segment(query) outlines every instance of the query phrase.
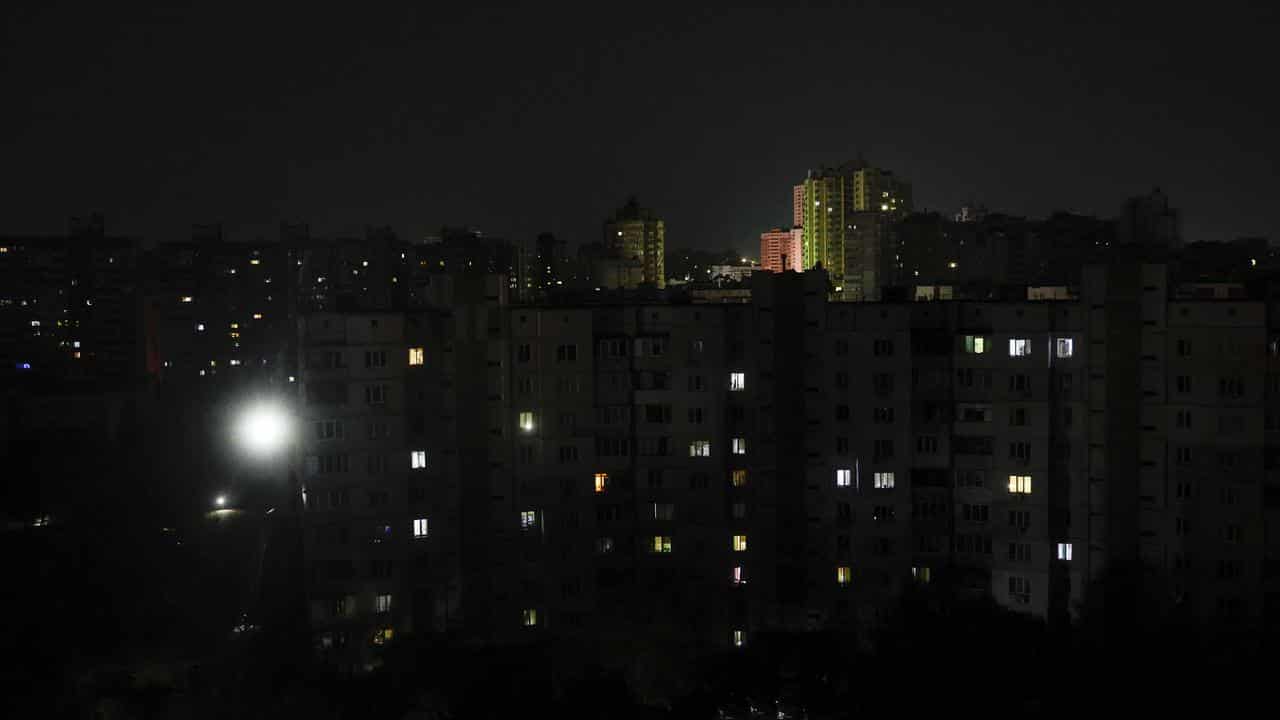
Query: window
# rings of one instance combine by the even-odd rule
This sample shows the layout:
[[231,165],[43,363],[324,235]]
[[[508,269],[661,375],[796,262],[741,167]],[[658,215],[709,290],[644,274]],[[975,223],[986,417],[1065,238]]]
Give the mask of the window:
[[736,552],[743,552],[747,550],[747,535],[734,535],[732,538],[732,549]]
[[1009,357],[1019,357],[1031,355],[1031,343],[1029,339],[1023,338],[1011,338],[1009,341]]
[[890,424],[894,422],[894,408],[890,407],[873,407],[872,420],[874,424]]
[[1177,355],[1184,357],[1188,357],[1192,354],[1191,341],[1188,339],[1179,339],[1177,342]]
[[537,526],[537,512],[534,510],[527,510],[520,513],[521,527],[524,530],[528,530]]
[[424,538],[428,536],[428,518],[418,518],[413,520],[413,538]]
[[572,363],[576,363],[577,357],[577,348],[576,344],[558,345],[556,355],[556,362],[561,364]]
[[747,470],[743,469],[736,469],[731,471],[731,485],[736,488],[746,487],[747,482]]
[[316,434],[317,440],[343,439],[344,435],[344,424],[342,420],[323,420],[315,422]]
[[1031,545],[1024,543],[1010,543],[1008,546],[1008,560],[1012,562],[1030,562],[1031,556]]
[[892,356],[894,353],[894,346],[892,340],[884,339],[877,339],[873,341],[873,356]]
[[594,478],[594,487],[596,493],[603,493],[607,488],[609,478],[608,473],[595,473]]
[[965,352],[969,354],[983,354],[985,351],[985,337],[979,336],[967,335],[964,339]]
[[376,612],[381,613],[385,613],[391,611],[392,601],[392,596],[389,594],[380,594],[376,596]]
[[365,351],[365,368],[382,368],[387,366],[387,354],[385,350],[378,350],[374,351]]
[[534,413],[531,411],[523,411],[519,413],[519,428],[525,432],[532,432],[534,428]]
[[1031,444],[1028,442],[1012,442],[1010,445],[1010,459],[1018,460],[1024,463],[1029,463],[1031,456]]
[[579,457],[578,452],[578,447],[574,445],[563,445],[558,447],[558,458],[560,463],[570,463],[577,462]]
[[730,374],[730,391],[741,391],[745,389],[745,373],[739,372],[734,372]]
[[689,448],[689,455],[692,457],[710,457],[710,442],[705,440],[698,440],[690,443]]
[[704,412],[703,408],[688,408],[688,420],[690,424],[702,424],[704,420]]
[[1070,358],[1073,354],[1073,339],[1064,337],[1060,338],[1057,338],[1055,344],[1057,358]]
[[847,566],[838,566],[836,569],[836,581],[838,585],[845,586],[849,585],[851,582],[851,567]]
[[895,474],[892,472],[875,472],[873,477],[874,489],[893,489],[895,485]]
[[521,620],[524,627],[535,627],[538,621],[537,614],[537,610],[532,608],[522,610]]
[[416,450],[411,452],[411,469],[426,469],[426,452],[423,450]]
[[1009,426],[1027,426],[1027,413],[1026,408],[1021,407],[1010,408],[1009,421]]
[[745,631],[741,629],[734,629],[732,633],[732,642],[734,647],[742,647],[745,643]]
[[732,438],[732,452],[736,455],[742,455],[746,454],[746,438]]
[[872,379],[873,391],[880,396],[892,394],[894,389],[894,376],[890,373],[874,373]]
[[1192,426],[1192,418],[1190,410],[1178,410],[1175,419],[1175,424],[1177,428],[1186,429],[1190,429]]
[[666,521],[671,521],[674,517],[674,503],[652,503],[653,520]]
[[893,522],[896,516],[896,512],[894,506],[886,505],[873,506],[872,516],[874,520],[878,522]]
[[964,504],[962,507],[962,514],[965,521],[975,523],[986,523],[989,519],[989,506],[981,504]]
[[1180,465],[1188,465],[1192,463],[1192,451],[1190,447],[1183,446],[1175,448],[1175,462]]
[[878,461],[894,457],[894,444],[892,439],[875,439],[873,445],[873,458]]
[[1072,543],[1057,543],[1056,548],[1056,559],[1062,561],[1072,561]]
[[731,518],[740,520],[745,518],[746,516],[747,507],[745,502],[738,501],[733,503],[731,507]]
[[1020,604],[1030,604],[1031,588],[1029,579],[1017,576],[1010,576],[1008,585],[1010,598],[1014,601]]
[[408,348],[408,364],[411,366],[420,366],[424,364],[425,357],[424,348],[420,347]]
[[956,471],[956,487],[984,487],[986,482],[986,471],[975,469],[964,469]]
[[852,483],[852,470],[847,468],[836,469],[836,487],[850,487]]
[[652,539],[652,553],[667,554],[672,553],[672,537],[667,535],[655,535]]
[[1176,391],[1179,393],[1186,394],[1191,392],[1191,377],[1186,375],[1181,375],[1176,377]]
[[1008,475],[1008,492],[1015,494],[1031,494],[1031,481],[1032,479],[1030,475]]
[[1010,527],[1021,533],[1025,533],[1029,529],[1031,521],[1029,510],[1010,510],[1008,514],[1008,523]]
[[914,579],[921,583],[929,583],[931,580],[931,568],[927,567],[912,567],[912,575]]
[[688,390],[691,392],[700,392],[705,390],[705,384],[703,376],[699,375],[691,375],[688,379]]
[[528,363],[531,358],[531,346],[528,344],[521,344],[517,346],[517,363]]
[[370,385],[365,387],[366,404],[371,405],[378,405],[386,403],[387,393],[387,386],[382,384]]
[[742,565],[732,567],[731,578],[732,585],[741,585],[746,583],[745,570]]
[[664,473],[663,469],[657,468],[649,468],[646,473],[647,486],[652,489],[658,489],[664,487]]
[[921,454],[936,454],[938,451],[938,438],[935,436],[917,436],[917,452]]

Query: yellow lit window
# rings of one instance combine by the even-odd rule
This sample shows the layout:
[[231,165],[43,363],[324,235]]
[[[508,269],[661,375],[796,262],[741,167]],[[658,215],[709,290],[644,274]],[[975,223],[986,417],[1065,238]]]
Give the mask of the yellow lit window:
[[836,580],[838,584],[842,586],[849,585],[851,582],[851,568],[847,566],[838,566],[836,569]]
[[736,469],[732,471],[731,478],[732,487],[744,487],[747,483],[747,470],[743,469]]
[[658,553],[672,553],[672,536],[658,535],[653,537],[653,552]]
[[534,413],[531,411],[522,411],[519,415],[519,426],[522,431],[529,432],[533,431],[534,427]]
[[1031,481],[1032,479],[1030,475],[1010,475],[1008,479],[1008,489],[1010,493],[1019,494],[1030,494],[1032,490],[1031,487]]
[[233,322],[231,323],[230,324],[230,328],[233,329],[239,329],[239,324],[234,322]]
[[394,633],[393,627],[384,627],[376,630],[373,637],[373,643],[380,646],[388,643],[392,640]]
[[913,567],[912,570],[913,577],[918,581],[922,583],[929,583],[931,580],[931,569],[928,567]]
[[253,315],[253,319],[257,320],[261,320],[263,317],[262,313],[254,313]]
[[604,492],[606,490],[608,482],[608,473],[596,473],[594,476],[594,482],[595,492],[600,493]]
[[743,552],[747,550],[747,535],[734,535],[732,539],[732,547],[735,552]]
[[522,609],[522,625],[526,627],[533,627],[537,625],[537,609]]
[[420,347],[408,348],[409,359],[407,363],[411,366],[419,366],[424,364],[424,348]]

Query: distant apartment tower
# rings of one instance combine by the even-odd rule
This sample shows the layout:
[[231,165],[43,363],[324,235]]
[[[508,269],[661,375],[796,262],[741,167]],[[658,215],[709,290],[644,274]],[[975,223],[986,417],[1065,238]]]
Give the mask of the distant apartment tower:
[[854,229],[854,212],[879,212],[892,219],[901,218],[912,211],[912,186],[889,171],[868,166],[864,160],[859,159],[836,168],[823,168],[809,173],[803,186],[803,266],[806,270],[822,264],[837,285],[843,284],[846,273],[846,260],[851,250],[845,246],[852,241],[850,236]]
[[799,227],[790,229],[776,228],[762,233],[760,237],[760,255],[761,269],[771,272],[802,271],[802,231]]
[[1175,249],[1181,246],[1181,216],[1180,211],[1169,206],[1168,197],[1159,188],[1155,188],[1150,194],[1132,198],[1126,201],[1118,225],[1118,241],[1122,244],[1133,244],[1170,249]]
[[802,184],[793,186],[792,199],[792,208],[793,212],[792,227],[797,228],[803,227],[804,222],[805,192],[805,185]]
[[642,282],[661,288],[665,287],[665,224],[651,209],[641,208],[634,196],[605,223],[603,243],[624,260],[639,261],[642,266]]

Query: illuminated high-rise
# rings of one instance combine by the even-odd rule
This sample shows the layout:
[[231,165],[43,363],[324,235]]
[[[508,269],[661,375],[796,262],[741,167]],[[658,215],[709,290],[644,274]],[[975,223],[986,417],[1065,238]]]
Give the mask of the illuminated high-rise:
[[760,259],[761,269],[771,272],[800,271],[802,262],[801,246],[802,242],[802,231],[799,227],[790,229],[780,228],[772,229],[761,234],[760,239]]
[[[879,212],[892,219],[904,216],[912,211],[912,191],[910,183],[896,176],[890,171],[872,167],[859,159],[836,168],[822,168],[808,173],[803,186],[803,266],[806,270],[822,264],[837,285],[843,285],[846,272],[846,257],[867,255],[859,249],[846,246],[854,240],[854,213]],[[793,188],[793,203],[799,192]],[[872,255],[880,255],[878,248]]]
[[622,260],[639,262],[642,266],[642,282],[661,288],[665,287],[665,224],[651,209],[641,208],[633,197],[605,223],[604,244]]

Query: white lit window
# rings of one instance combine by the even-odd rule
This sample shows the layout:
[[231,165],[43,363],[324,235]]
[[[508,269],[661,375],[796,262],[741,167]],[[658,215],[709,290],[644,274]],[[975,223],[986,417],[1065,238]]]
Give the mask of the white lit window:
[[895,485],[895,476],[893,472],[875,472],[873,480],[875,489],[893,489]]
[[193,300],[193,296],[182,296],[181,298],[181,302],[184,303],[191,303]]
[[922,583],[929,583],[931,580],[931,569],[928,567],[912,567],[912,572],[913,578]]
[[527,510],[525,511],[521,511],[521,525],[522,529],[530,529],[536,526],[537,522],[537,513],[533,510]]
[[852,470],[846,468],[836,469],[836,483],[837,487],[847,487],[851,486]]
[[204,332],[205,330],[205,324],[203,323],[198,323],[196,326],[196,331],[199,332]]
[[426,469],[426,454],[424,450],[416,450],[411,452],[411,469]]
[[734,647],[742,647],[745,643],[745,631],[740,629],[735,629],[733,632],[732,639]]
[[733,454],[740,455],[746,454],[746,438],[732,438],[732,450]]
[[413,537],[418,538],[424,538],[428,536],[428,518],[418,518],[413,520]]
[[972,354],[981,354],[985,352],[985,337],[969,335],[965,337],[965,352]]
[[672,537],[665,535],[657,535],[652,537],[652,551],[655,553],[667,554],[672,552]]
[[1067,561],[1072,561],[1072,543],[1057,543],[1056,548],[1056,556],[1058,560]]
[[522,411],[519,415],[519,426],[522,431],[527,432],[532,432],[534,428],[534,413],[531,411]]
[[600,554],[607,554],[612,552],[614,548],[614,542],[612,537],[599,537],[596,541],[596,552]]
[[596,473],[594,476],[594,485],[596,493],[602,493],[607,489],[608,479],[608,473]]
[[1068,358],[1073,356],[1073,347],[1074,343],[1072,338],[1057,338],[1056,343],[1056,354],[1058,358]]
[[424,348],[420,347],[408,348],[408,364],[411,366],[419,366],[424,364]]
[[734,372],[730,374],[730,391],[741,391],[745,389],[745,373],[739,372]]
[[1008,475],[1008,492],[1018,494],[1031,494],[1031,481],[1032,479],[1030,475]]
[[1009,357],[1015,357],[1028,356],[1031,352],[1031,344],[1029,339],[1023,338],[1011,338],[1009,341]]
[[710,442],[705,440],[698,440],[690,443],[689,448],[689,455],[692,457],[710,457]]
[[745,575],[745,571],[743,566],[735,566],[732,570],[731,578],[733,585],[740,585],[745,584],[746,580]]
[[376,598],[376,611],[380,613],[390,612],[392,605],[392,596],[389,594],[379,594]]
[[845,586],[851,584],[851,568],[848,566],[838,566],[836,569],[836,581],[838,585]]
[[747,535],[734,535],[732,538],[732,547],[734,552],[743,552],[747,550]]
[[537,625],[537,610],[531,608],[522,610],[522,625],[526,627],[533,627]]

